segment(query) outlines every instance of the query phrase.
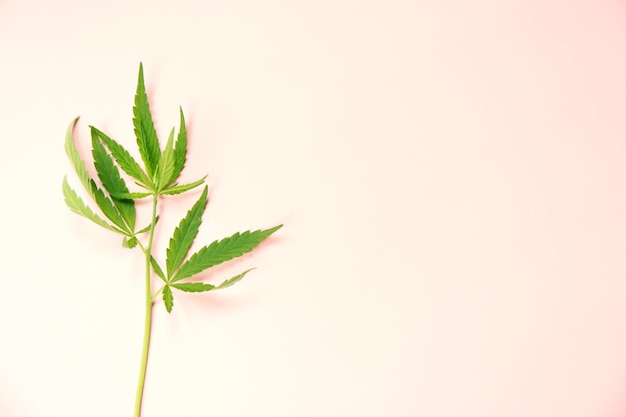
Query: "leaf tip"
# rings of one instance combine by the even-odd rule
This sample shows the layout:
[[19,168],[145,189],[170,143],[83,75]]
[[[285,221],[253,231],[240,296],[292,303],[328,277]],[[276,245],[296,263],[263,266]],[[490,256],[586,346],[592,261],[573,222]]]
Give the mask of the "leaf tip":
[[144,79],[143,64],[141,61],[139,66],[138,83],[138,90],[143,88],[145,91]]
[[272,228],[268,229],[268,233],[269,231],[271,235],[272,234],[283,227],[284,225],[285,224],[280,224]]
[[73,130],[78,122],[78,121],[80,118],[80,116],[76,116],[70,123],[67,129],[66,136],[66,144],[68,140],[71,140],[71,135]]

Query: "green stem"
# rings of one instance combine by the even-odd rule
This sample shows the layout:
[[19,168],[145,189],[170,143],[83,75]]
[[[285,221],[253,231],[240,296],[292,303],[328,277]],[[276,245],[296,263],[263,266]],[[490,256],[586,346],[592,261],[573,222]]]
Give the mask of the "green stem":
[[143,346],[137,390],[136,395],[134,417],[141,417],[141,412],[142,404],[147,365],[149,351],[151,331],[153,300],[151,289],[151,255],[156,219],[157,198],[156,194],[153,198],[152,211],[152,219],[148,242],[145,252],[146,257],[145,290],[145,311],[144,334]]

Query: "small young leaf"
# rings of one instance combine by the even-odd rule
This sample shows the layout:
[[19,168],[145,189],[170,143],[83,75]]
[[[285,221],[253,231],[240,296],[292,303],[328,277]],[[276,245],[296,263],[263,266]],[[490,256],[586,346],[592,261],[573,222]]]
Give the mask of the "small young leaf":
[[100,141],[92,129],[92,152],[94,159],[94,163],[96,170],[104,188],[112,197],[112,201],[125,221],[130,231],[134,230],[135,226],[136,212],[133,200],[116,198],[115,196],[119,194],[128,193],[128,190],[123,179],[120,176],[118,169]]
[[187,136],[184,114],[183,113],[182,108],[180,108],[180,128],[176,143],[174,150],[174,158],[175,166],[174,171],[170,180],[168,184],[175,180],[179,176],[183,169],[185,164],[186,158]]
[[168,277],[171,277],[174,272],[180,265],[184,259],[193,241],[197,235],[207,201],[208,188],[206,187],[198,200],[181,221],[175,230],[173,236],[170,240],[166,253],[167,254],[166,263]]
[[63,179],[63,192],[65,201],[68,207],[74,212],[82,216],[107,229],[121,234],[125,234],[124,232],[109,224],[93,212],[69,185],[66,178]]
[[148,175],[155,181],[154,174],[158,165],[161,153],[148,102],[145,87],[142,64],[140,64],[137,88],[133,110],[133,121],[138,147]]
[[255,268],[252,268],[247,270],[242,273],[235,276],[231,278],[226,280],[216,287],[216,289],[222,289],[227,288],[231,286],[242,279],[247,273],[254,269]]
[[172,283],[192,276],[213,266],[237,257],[249,252],[261,242],[283,226],[279,225],[270,229],[253,231],[254,232],[247,231],[243,233],[236,233],[230,237],[214,242],[209,245],[202,248],[188,259],[170,280]]
[[165,304],[166,309],[168,313],[171,313],[173,306],[173,295],[171,289],[169,285],[166,285],[163,289],[163,300]]
[[206,292],[214,289],[216,287],[210,284],[199,282],[192,282],[190,283],[185,283],[171,284],[171,286],[182,291],[189,292]]
[[163,272],[160,266],[156,260],[152,255],[150,261],[153,269],[157,276],[161,278],[163,281],[167,283],[167,281]]
[[133,237],[129,238],[125,236],[123,239],[122,244],[123,247],[131,249],[137,246],[138,242],[136,237]]
[[192,183],[181,185],[175,184],[164,190],[159,194],[166,195],[173,195],[180,194],[184,192],[192,189],[204,183],[206,176],[201,179]]
[[163,152],[160,158],[158,166],[156,172],[156,186],[159,191],[164,188],[171,183],[171,178],[174,172],[175,167],[173,142],[174,134],[174,129],[172,129],[168,139],[167,143]]
[[98,137],[105,145],[122,170],[131,177],[139,181],[144,187],[149,188],[151,187],[151,182],[147,175],[136,161],[124,147],[114,140],[93,126],[90,126],[92,134]]

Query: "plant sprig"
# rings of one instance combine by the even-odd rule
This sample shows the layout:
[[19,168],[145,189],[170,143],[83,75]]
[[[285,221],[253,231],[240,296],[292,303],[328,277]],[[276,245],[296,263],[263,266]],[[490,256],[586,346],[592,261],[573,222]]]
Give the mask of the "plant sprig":
[[[145,88],[143,67],[140,63],[138,80],[133,109],[133,126],[142,165],[119,143],[97,128],[89,126],[90,130],[94,165],[100,185],[90,177],[71,136],[79,118],[71,122],[66,132],[65,150],[83,188],[100,211],[92,209],[69,185],[66,176],[63,180],[63,193],[66,204],[74,212],[110,231],[122,235],[122,245],[130,249],[138,247],[145,255],[145,315],[144,338],[134,417],[140,417],[150,341],[153,305],[160,294],[168,314],[172,311],[174,303],[174,289],[185,292],[205,292],[227,288],[244,278],[252,269],[246,270],[216,286],[197,279],[199,274],[216,265],[231,260],[249,252],[280,228],[283,224],[267,229],[241,232],[213,242],[188,255],[199,230],[207,203],[208,189],[206,184],[199,198],[180,221],[169,241],[165,259],[165,269],[160,265],[152,253],[153,242],[158,218],[158,202],[162,196],[182,194],[204,184],[206,177],[186,184],[177,184],[177,180],[185,166],[187,150],[187,134],[183,112],[180,108],[180,126],[178,134],[172,128],[163,149],[160,144],[153,121]],[[134,199],[152,197],[151,223],[136,231],[136,208]],[[129,190],[122,172],[134,181],[141,190]],[[152,272],[164,282],[155,292],[152,286]]]

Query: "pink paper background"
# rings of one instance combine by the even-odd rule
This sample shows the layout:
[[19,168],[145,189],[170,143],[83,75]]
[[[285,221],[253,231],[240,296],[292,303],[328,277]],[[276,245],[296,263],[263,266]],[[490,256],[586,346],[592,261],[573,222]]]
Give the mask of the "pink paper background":
[[[2,178],[0,344],[0,417],[131,415],[142,332],[142,262],[139,255],[121,248],[118,239],[69,212],[61,199],[61,178],[72,171],[63,151],[64,130],[75,115],[81,115],[76,135],[88,160],[88,125],[93,123],[132,148],[131,108],[138,63],[143,60],[156,126],[162,137],[176,123],[179,104],[189,120],[190,151],[186,181],[208,173],[212,193],[198,244],[241,231],[285,223],[286,227],[256,253],[206,276],[213,283],[254,265],[258,268],[243,282],[222,293],[178,296],[171,316],[157,304],[144,416],[239,416],[617,417],[626,416],[626,4],[622,1],[399,1],[71,1],[0,1],[0,173]],[[195,199],[192,195],[166,205],[156,248],[163,253],[171,230]]]

